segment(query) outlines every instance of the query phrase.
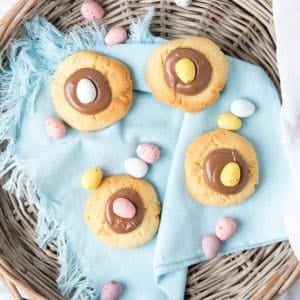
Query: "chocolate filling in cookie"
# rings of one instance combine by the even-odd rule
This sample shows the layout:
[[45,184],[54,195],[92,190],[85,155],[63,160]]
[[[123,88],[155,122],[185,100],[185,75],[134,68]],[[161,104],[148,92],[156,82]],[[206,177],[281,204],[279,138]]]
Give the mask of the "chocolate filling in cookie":
[[[130,188],[124,188],[119,190],[109,197],[106,204],[105,211],[105,219],[110,228],[115,232],[119,234],[123,234],[128,233],[132,231],[138,227],[142,221],[144,216],[144,209],[142,201],[138,193]],[[113,210],[113,204],[115,200],[121,198],[126,198],[135,206],[136,210],[135,216],[129,219],[121,217],[115,214]]]
[[[165,66],[165,75],[169,86],[173,88],[176,92],[185,95],[195,95],[199,93],[207,87],[211,78],[212,69],[209,62],[205,56],[199,52],[195,50],[187,48],[179,48],[170,52],[166,59]],[[176,66],[182,58],[191,62],[189,67],[184,66],[185,70],[188,68],[195,70],[188,70],[189,74],[194,73],[194,76],[192,75],[192,80],[185,82],[180,77],[176,71]],[[192,62],[194,66],[190,66]]]
[[[109,105],[112,97],[111,90],[107,81],[103,75],[99,72],[93,69],[89,68],[84,68],[75,72],[66,80],[64,89],[66,98],[72,107],[73,107],[78,111],[88,115],[93,115],[98,113],[106,109]],[[78,84],[82,79],[88,79],[92,84],[96,90],[95,99],[90,103],[82,103],[79,99],[77,92],[77,88]]]
[[[213,151],[208,154],[204,162],[204,178],[209,187],[215,191],[222,194],[228,195],[237,193],[241,191],[244,187],[248,181],[248,170],[246,162],[244,160],[236,150],[228,149],[218,149]],[[238,179],[235,184],[231,186],[227,186],[222,183],[221,178],[222,173],[225,167],[231,163],[237,163],[239,170],[238,175]]]

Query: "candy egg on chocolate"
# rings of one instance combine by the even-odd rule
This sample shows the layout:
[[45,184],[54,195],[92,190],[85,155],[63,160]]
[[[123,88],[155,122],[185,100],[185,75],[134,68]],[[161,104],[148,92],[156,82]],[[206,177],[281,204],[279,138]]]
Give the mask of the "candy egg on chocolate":
[[216,225],[216,235],[220,240],[224,241],[230,238],[235,232],[237,227],[236,223],[234,219],[229,217],[224,217],[220,219],[219,219]]
[[117,300],[121,294],[122,292],[122,287],[120,283],[116,281],[109,281],[111,282],[107,282],[103,287],[101,291],[101,295],[100,300]]
[[97,91],[95,86],[92,81],[86,78],[82,78],[84,79],[80,79],[77,85],[76,91],[77,95],[79,101],[84,104],[88,104],[94,102],[96,99],[97,95]]
[[81,184],[84,189],[89,190],[94,190],[98,188],[102,180],[102,170],[98,168],[91,168],[84,173],[81,178]]
[[128,199],[123,197],[124,198],[118,198],[114,200],[113,205],[113,212],[118,216],[126,219],[130,219],[134,217],[136,214],[136,209],[133,203]]
[[127,39],[127,32],[123,27],[115,26],[110,29],[105,37],[105,44],[109,45],[110,46],[122,43]]
[[66,133],[66,126],[59,120],[53,117],[52,117],[48,119],[45,124],[46,130],[48,136],[55,140],[60,139],[64,137]]
[[124,166],[125,166],[126,171],[132,176],[137,178],[141,178],[145,176],[146,175],[148,171],[148,167],[146,163],[142,160],[138,158],[128,158],[125,162]]
[[141,144],[136,148],[136,152],[139,158],[140,158],[147,163],[149,163],[151,164],[156,162],[160,157],[160,150],[157,146],[153,144],[149,144],[145,143],[146,144]]
[[230,109],[232,113],[236,116],[240,118],[245,118],[249,117],[253,115],[255,111],[255,107],[253,103],[245,99],[236,99],[231,105]]
[[82,5],[81,8],[81,13],[85,19],[92,21],[96,20],[100,20],[104,15],[104,10],[100,4],[93,0],[85,0]]
[[218,238],[214,235],[206,235],[202,240],[202,248],[204,256],[208,259],[211,259],[217,256],[220,249],[220,242]]

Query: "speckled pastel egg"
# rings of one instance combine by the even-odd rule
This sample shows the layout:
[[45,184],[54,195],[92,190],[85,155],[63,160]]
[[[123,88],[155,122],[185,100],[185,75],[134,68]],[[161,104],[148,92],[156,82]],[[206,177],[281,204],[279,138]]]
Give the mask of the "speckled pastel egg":
[[192,2],[192,0],[175,0],[176,5],[179,7],[188,7]]
[[60,139],[64,137],[66,133],[66,127],[63,122],[53,117],[52,117],[48,119],[45,124],[46,130],[48,136],[55,140]]
[[147,174],[148,168],[147,164],[142,160],[138,158],[128,158],[125,162],[124,166],[128,173],[129,174],[134,177],[138,178],[142,178],[143,177]]
[[113,201],[113,212],[118,216],[124,218],[129,219],[133,218],[136,214],[136,208],[132,202],[126,198],[118,198]]
[[115,281],[109,281],[111,282],[107,282],[103,287],[101,291],[101,295],[100,300],[117,300],[121,294],[122,292],[122,287],[120,283]]
[[89,104],[95,101],[97,97],[97,91],[95,86],[91,80],[87,78],[84,78],[80,80],[79,81],[76,88],[76,94],[79,101],[83,104]]
[[255,111],[255,107],[253,103],[245,99],[237,99],[231,104],[231,108],[230,109],[233,114],[240,118],[245,118],[249,117],[253,115]]
[[235,131],[239,130],[242,126],[242,121],[235,115],[231,113],[223,113],[218,116],[217,123],[219,127],[219,128],[228,130]]
[[136,152],[139,158],[140,158],[144,161],[151,164],[156,162],[160,157],[160,151],[158,147],[156,145],[152,144],[141,144],[136,148]]
[[108,32],[105,37],[105,43],[110,46],[122,43],[127,39],[127,31],[122,27],[114,26],[116,27],[112,27]]
[[224,241],[228,239],[233,235],[236,230],[237,226],[235,220],[229,217],[223,217],[217,222],[216,227],[216,235],[220,240]]
[[95,167],[88,170],[82,175],[81,180],[81,184],[84,189],[89,190],[94,190],[98,188],[101,183],[103,174],[101,169]]
[[85,0],[82,5],[81,8],[81,13],[85,19],[92,21],[102,19],[104,15],[104,11],[101,5],[95,1],[93,0]]
[[220,249],[220,241],[217,237],[216,235],[206,235],[202,240],[202,248],[204,255],[207,259],[211,259],[217,256],[218,253]]

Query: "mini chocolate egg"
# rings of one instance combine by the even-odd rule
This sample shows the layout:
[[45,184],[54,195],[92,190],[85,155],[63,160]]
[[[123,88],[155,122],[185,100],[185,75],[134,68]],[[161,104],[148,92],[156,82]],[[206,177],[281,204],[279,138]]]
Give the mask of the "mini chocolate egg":
[[141,178],[145,176],[146,175],[148,171],[148,167],[146,163],[142,160],[138,158],[128,158],[125,162],[125,168],[130,175],[137,178]]
[[152,144],[141,144],[136,148],[136,152],[139,158],[140,158],[147,163],[149,163],[151,164],[156,162],[160,157],[160,151],[158,147],[156,145]]
[[255,110],[255,107],[253,103],[245,99],[237,99],[231,104],[231,108],[230,109],[233,114],[240,118],[245,118],[249,117],[254,114]]
[[101,295],[100,300],[117,300],[121,294],[122,292],[122,287],[120,283],[115,281],[109,281],[111,282],[107,282],[103,287],[101,291]]
[[219,127],[219,128],[229,130],[235,131],[239,130],[242,126],[242,121],[232,113],[224,113],[220,115],[219,114],[217,122]]
[[102,170],[98,168],[91,168],[84,173],[81,178],[81,184],[84,189],[89,190],[94,190],[98,188],[102,180]]
[[46,130],[48,136],[55,140],[60,139],[64,137],[66,133],[66,126],[59,120],[53,117],[52,117],[48,119],[45,124]]
[[105,37],[105,43],[110,46],[122,43],[127,39],[127,32],[123,27],[115,26],[108,31],[108,32]]
[[210,259],[216,257],[220,249],[220,242],[216,235],[206,235],[202,240],[202,248],[204,255],[207,259]]
[[175,0],[176,5],[179,7],[188,7],[192,2],[192,0]]
[[126,198],[118,198],[114,200],[113,205],[113,212],[118,216],[126,219],[130,219],[134,217],[136,214],[136,208],[132,202]]
[[92,21],[102,19],[104,15],[104,11],[101,5],[96,2],[97,1],[91,0],[85,0],[82,5],[81,8],[81,13],[85,19]]
[[233,235],[236,230],[237,226],[235,220],[229,217],[223,217],[217,222],[216,227],[216,235],[220,240],[224,241],[228,239]]
[[176,64],[175,65],[175,71],[179,79],[186,84],[193,82],[195,78],[196,74],[196,68],[195,64],[192,59],[187,58],[183,58],[179,60],[178,60]]
[[86,78],[84,78],[80,80],[79,81],[76,88],[76,94],[78,98],[79,101],[84,104],[88,104],[94,102],[97,96],[97,91],[95,86],[92,81]]

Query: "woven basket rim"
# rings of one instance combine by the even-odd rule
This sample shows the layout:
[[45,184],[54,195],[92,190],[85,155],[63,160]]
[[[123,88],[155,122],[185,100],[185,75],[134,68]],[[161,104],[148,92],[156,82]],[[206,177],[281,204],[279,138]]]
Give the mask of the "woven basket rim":
[[[275,47],[275,35],[272,20],[272,0],[194,0],[191,7],[184,10],[177,7],[172,0],[144,0],[140,1],[112,0],[103,0],[103,5],[107,11],[107,15],[100,24],[111,26],[115,23],[127,27],[137,16],[144,15],[150,4],[156,8],[156,14],[151,25],[151,29],[154,34],[169,38],[175,38],[188,35],[212,35],[215,41],[223,40],[221,44],[226,53],[263,66],[279,90],[279,78],[276,66]],[[256,249],[239,252],[196,265],[190,268],[185,297],[196,299],[224,299],[225,292],[220,291],[220,285],[211,283],[221,279],[211,270],[217,266],[232,269],[236,268],[231,279],[226,282],[229,295],[231,289],[240,296],[238,289],[243,290],[244,299],[271,299],[287,290],[300,274],[300,266],[287,241]],[[34,229],[37,211],[25,201],[21,209],[14,198],[0,189],[0,195],[4,200],[0,207],[0,217],[9,221],[10,225],[0,221],[4,234],[0,235],[0,240],[4,242],[0,247],[0,278],[15,299],[22,299],[16,288],[21,288],[33,299],[63,299],[55,287],[55,278],[58,274],[59,267],[56,258],[56,248],[55,243],[51,243],[46,250],[40,250],[35,243],[35,234]],[[23,34],[24,30],[20,25],[38,13],[44,15],[61,29],[69,28],[68,20],[71,28],[76,24],[85,24],[79,13],[79,6],[83,0],[55,0],[51,1],[43,0],[19,0],[6,14],[0,22],[0,52],[5,56],[11,41]],[[31,262],[25,260],[29,257],[47,262],[36,269],[36,275],[32,274]],[[225,28],[217,30],[211,20],[218,20]],[[25,244],[21,237],[25,233],[31,242]],[[248,283],[244,279],[243,273],[252,278]],[[114,11],[118,10],[117,6],[121,8],[119,15]],[[49,284],[44,282],[44,278],[49,278]],[[206,292],[215,286],[215,291]],[[237,281],[245,281],[246,285],[241,284]],[[227,23],[224,16],[230,16]],[[198,24],[195,28],[190,24]],[[51,274],[47,277],[43,272]],[[25,248],[20,251],[20,245]],[[264,45],[259,47],[259,42]]]

